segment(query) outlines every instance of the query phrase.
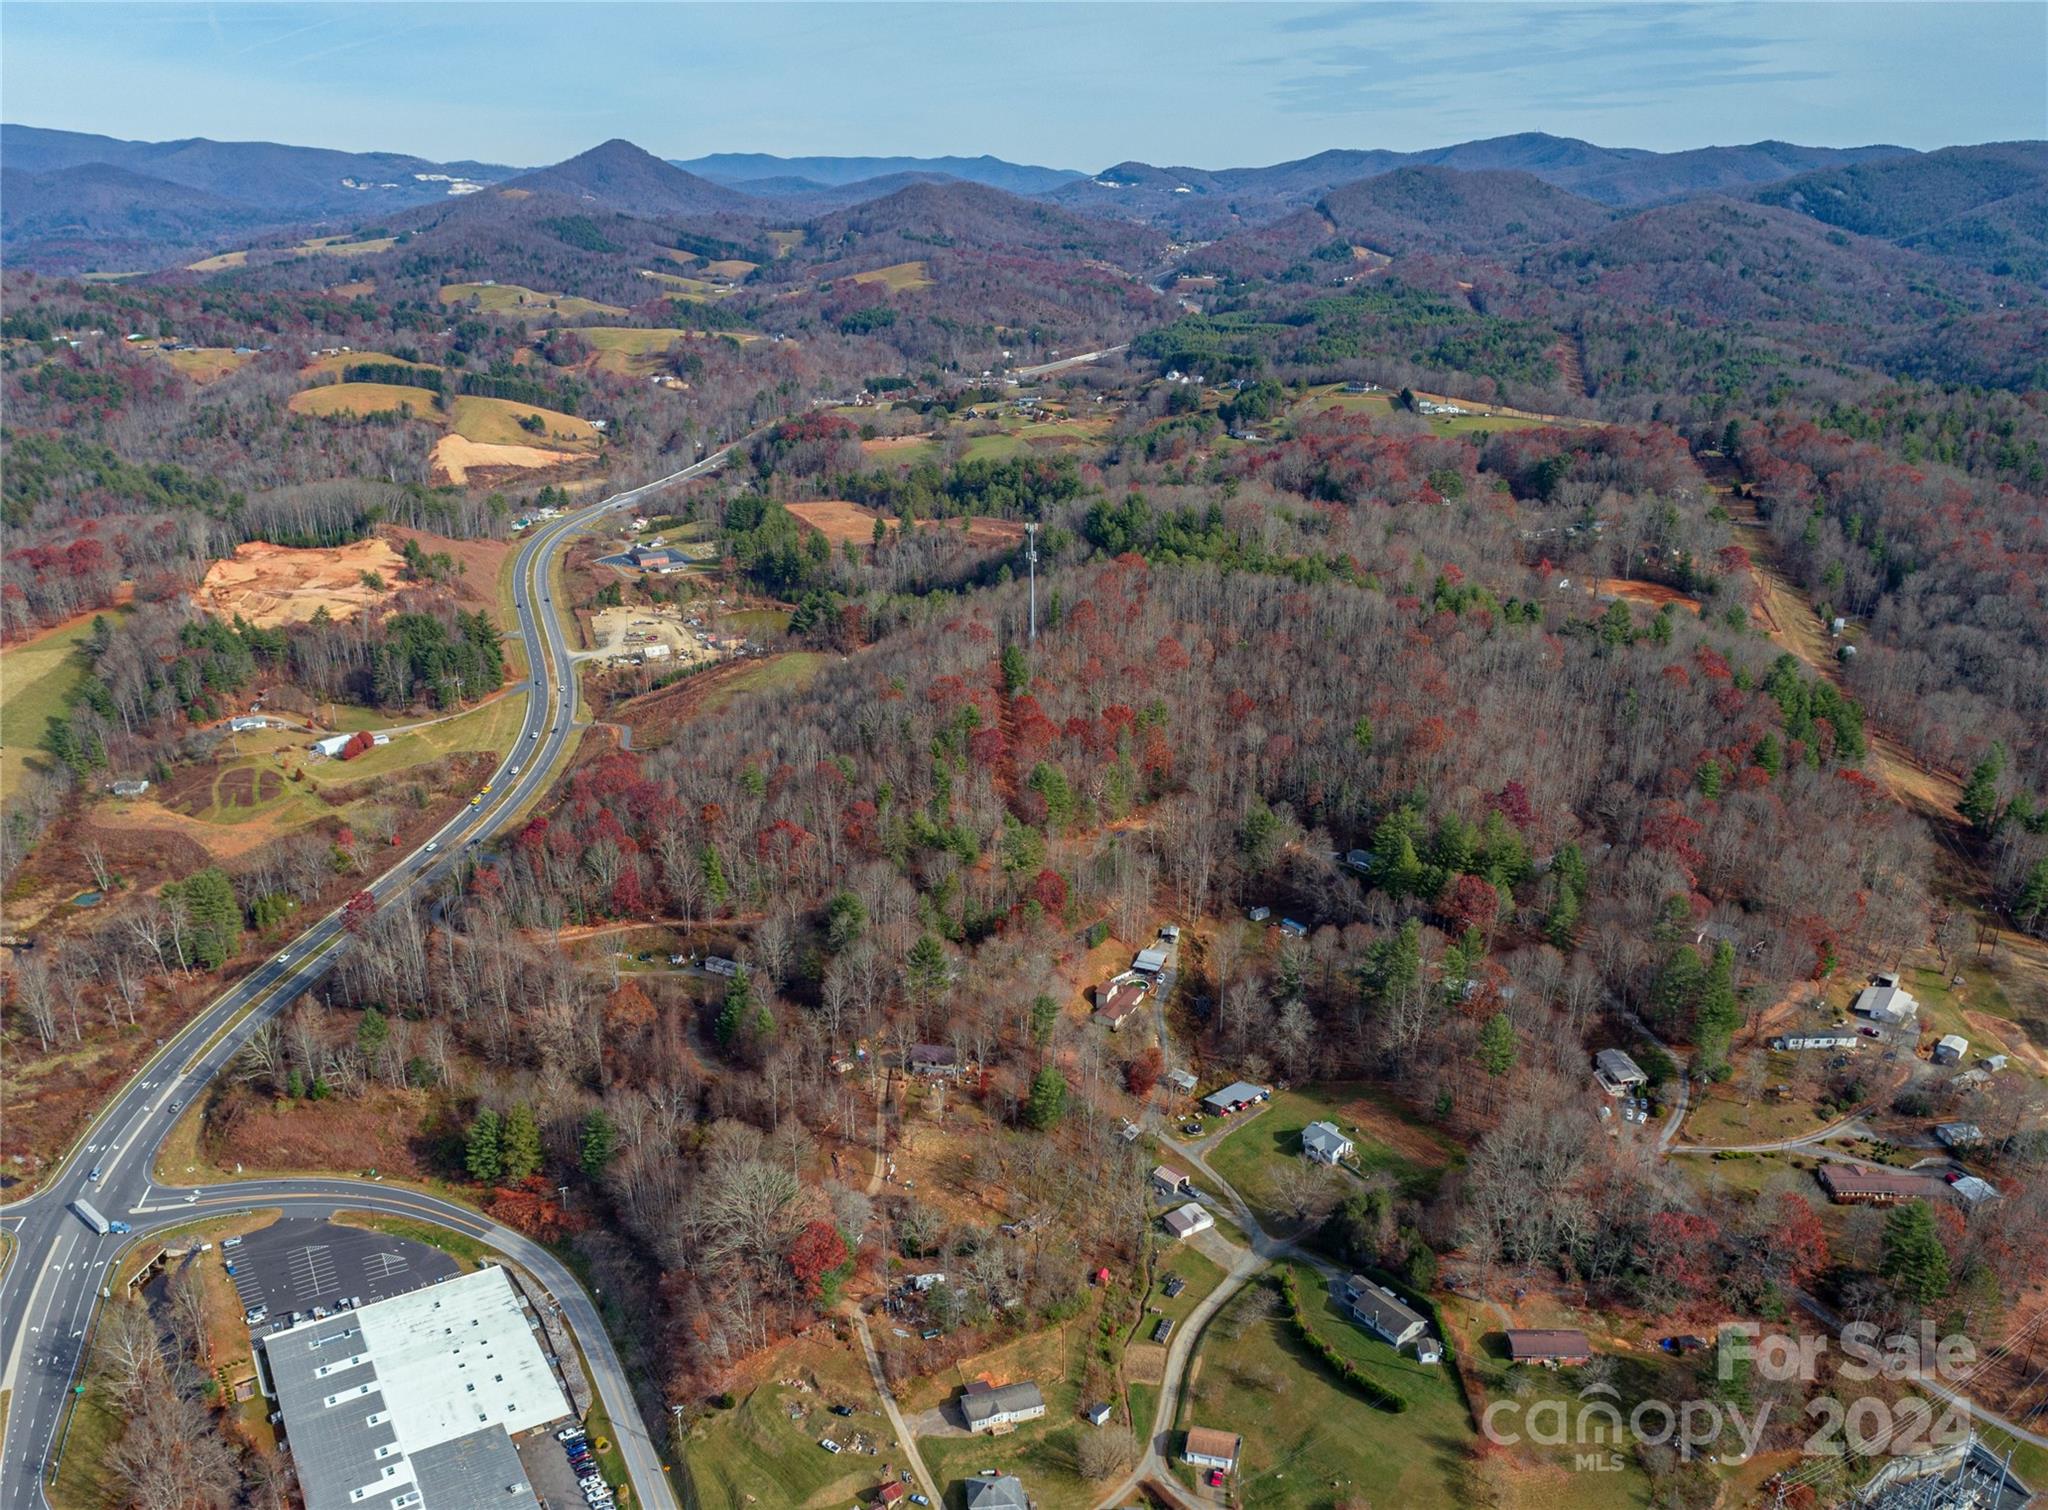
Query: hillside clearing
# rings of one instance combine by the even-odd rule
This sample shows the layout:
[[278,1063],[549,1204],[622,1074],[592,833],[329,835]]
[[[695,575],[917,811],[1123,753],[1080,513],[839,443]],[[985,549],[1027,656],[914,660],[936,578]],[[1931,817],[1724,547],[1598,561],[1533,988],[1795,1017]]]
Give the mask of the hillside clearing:
[[492,479],[492,474],[541,470],[584,460],[578,453],[520,444],[489,444],[476,442],[459,435],[442,436],[430,454],[430,478],[435,484],[446,483],[461,486]]
[[[215,561],[194,593],[194,606],[228,622],[238,616],[261,627],[307,622],[323,607],[332,619],[346,620],[394,594],[405,560],[388,542],[375,537],[336,548],[293,549],[258,541],[242,543],[231,556]],[[364,581],[365,572],[382,577],[382,587]]]
[[102,613],[112,620],[127,610],[112,608],[76,617],[37,636],[0,651],[0,689],[4,689],[4,736],[0,736],[0,798],[13,797],[35,759],[48,719],[65,714],[71,694],[90,671],[85,656],[78,651],[91,632],[92,621]]
[[[451,428],[462,438],[485,445],[508,446],[529,446],[540,443],[563,450],[595,449],[600,437],[588,421],[558,412],[508,400],[463,395],[450,400],[449,413]],[[522,426],[519,421],[536,417],[545,427],[539,433]]]
[[910,261],[852,274],[849,281],[862,285],[878,284],[894,292],[906,292],[936,286],[925,261]]
[[427,389],[405,385],[361,382],[344,382],[310,388],[293,395],[287,406],[291,412],[322,417],[361,417],[371,414],[409,411],[412,418],[434,424],[442,423],[442,417],[435,407],[435,394]]
[[481,283],[458,283],[443,286],[439,291],[439,302],[448,305],[472,303],[480,310],[491,313],[525,312],[543,310],[558,316],[574,318],[591,315],[624,316],[628,312],[622,307],[567,294],[539,292],[516,284]]
[[174,369],[187,378],[202,385],[233,373],[254,359],[254,352],[238,352],[231,348],[196,348],[174,351],[166,350],[161,353]]

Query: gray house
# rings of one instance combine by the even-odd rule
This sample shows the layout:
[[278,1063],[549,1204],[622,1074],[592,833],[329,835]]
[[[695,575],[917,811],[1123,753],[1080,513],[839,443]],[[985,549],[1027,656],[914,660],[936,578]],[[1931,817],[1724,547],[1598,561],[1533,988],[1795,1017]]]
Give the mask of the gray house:
[[971,1433],[1003,1434],[1013,1429],[1016,1423],[1044,1416],[1047,1407],[1036,1383],[1026,1381],[995,1387],[977,1381],[967,1386],[958,1403]]
[[1397,1348],[1426,1333],[1426,1320],[1384,1288],[1361,1276],[1353,1275],[1346,1281],[1345,1294],[1351,1306],[1353,1318],[1370,1331]]
[[968,1510],[1030,1510],[1030,1503],[1020,1480],[1016,1476],[1006,1475],[993,1478],[977,1478],[964,1481],[964,1503]]
[[1308,1158],[1327,1165],[1336,1165],[1353,1153],[1355,1145],[1333,1124],[1324,1120],[1307,1124],[1301,1135],[1303,1152]]

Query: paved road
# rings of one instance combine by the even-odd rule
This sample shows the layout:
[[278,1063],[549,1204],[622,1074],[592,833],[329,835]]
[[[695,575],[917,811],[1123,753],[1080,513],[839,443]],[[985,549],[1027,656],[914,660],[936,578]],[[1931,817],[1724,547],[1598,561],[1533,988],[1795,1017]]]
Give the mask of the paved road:
[[[330,1208],[342,1192],[350,1204],[390,1210],[400,1194],[369,1182],[323,1181],[236,1185],[230,1193],[191,1200],[153,1184],[154,1157],[179,1108],[225,1067],[256,1027],[324,978],[347,939],[337,910],[322,917],[281,952],[242,978],[164,1046],[102,1110],[36,1195],[0,1209],[0,1222],[20,1245],[0,1282],[0,1387],[10,1398],[0,1450],[0,1510],[43,1506],[43,1476],[69,1391],[81,1366],[84,1335],[113,1257],[126,1246],[118,1236],[96,1236],[67,1204],[84,1196],[105,1216],[145,1232],[183,1222],[213,1205],[275,1204],[318,1190]],[[382,906],[451,878],[480,844],[546,790],[575,733],[577,687],[549,576],[563,542],[602,514],[629,506],[651,491],[716,470],[728,454],[724,452],[551,522],[529,535],[516,557],[514,593],[519,632],[529,649],[528,707],[514,748],[502,761],[481,804],[463,809],[368,888]],[[554,1288],[583,1348],[644,1502],[675,1504],[596,1311],[572,1278],[540,1248],[457,1207],[406,1193],[402,1201],[438,1207],[437,1220],[485,1234]]]
[[1021,380],[1041,377],[1100,360],[1106,357],[1120,353],[1127,349],[1127,345],[1120,344],[1033,366],[1010,369],[1006,376]]

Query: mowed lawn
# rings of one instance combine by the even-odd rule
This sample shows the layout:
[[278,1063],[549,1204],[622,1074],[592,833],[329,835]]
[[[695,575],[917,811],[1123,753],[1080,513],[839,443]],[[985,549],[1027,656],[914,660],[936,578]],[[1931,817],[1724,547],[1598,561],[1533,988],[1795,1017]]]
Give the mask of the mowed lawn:
[[1347,1166],[1360,1174],[1388,1171],[1405,1193],[1420,1197],[1433,1192],[1443,1171],[1462,1156],[1451,1139],[1414,1121],[1413,1114],[1367,1087],[1352,1083],[1333,1083],[1277,1093],[1264,1109],[1252,1115],[1237,1114],[1241,1123],[1208,1154],[1208,1162],[1257,1211],[1263,1224],[1287,1225],[1279,1213],[1279,1177],[1288,1166],[1301,1158],[1301,1132],[1312,1121],[1333,1121],[1357,1146]]
[[1290,1321],[1279,1314],[1251,1321],[1234,1337],[1253,1286],[1230,1302],[1206,1332],[1176,1426],[1227,1428],[1245,1439],[1237,1484],[1242,1504],[1319,1510],[1350,1497],[1376,1505],[1457,1504],[1466,1449],[1475,1434],[1452,1375],[1444,1367],[1422,1365],[1410,1354],[1398,1354],[1339,1312],[1321,1275],[1304,1265],[1293,1265],[1300,1294],[1317,1333],[1409,1404],[1399,1415],[1379,1410],[1337,1380],[1293,1333]]
[[622,307],[565,294],[540,292],[514,284],[457,283],[443,286],[439,291],[440,303],[452,305],[473,301],[482,311],[493,313],[517,313],[541,310],[560,316],[573,318],[590,315],[623,316],[628,312]]
[[[49,719],[66,713],[71,695],[91,670],[81,647],[91,632],[92,616],[85,616],[0,651],[0,748],[0,799],[14,796],[34,762],[46,762],[49,757],[38,754]],[[127,609],[102,610],[110,620],[118,619]]]
[[414,418],[438,425],[444,422],[444,416],[435,406],[436,394],[430,390],[410,385],[363,382],[343,382],[309,388],[293,395],[287,406],[292,412],[323,417],[359,417],[370,414],[410,410]]
[[[835,1510],[860,1500],[877,1485],[884,1462],[902,1463],[902,1455],[876,1398],[870,1376],[856,1344],[803,1342],[777,1352],[773,1361],[774,1376],[758,1383],[734,1408],[712,1413],[693,1425],[683,1455],[693,1504],[700,1510],[744,1510],[750,1506],[782,1506],[797,1510]],[[826,1437],[849,1447],[862,1431],[878,1445],[878,1454],[832,1453],[818,1445]],[[851,1405],[855,1414],[845,1418],[829,1413],[831,1405]]]
[[944,1493],[954,1481],[976,1476],[984,1467],[1020,1476],[1040,1510],[1086,1510],[1098,1501],[1101,1488],[1081,1478],[1077,1469],[1078,1437],[1095,1429],[1079,1418],[1081,1373],[1093,1323],[1092,1312],[1062,1327],[1031,1334],[913,1386],[919,1407],[954,1398],[968,1380],[985,1373],[997,1384],[1030,1380],[1038,1385],[1046,1404],[1045,1417],[1020,1424],[1006,1436],[920,1436],[920,1452]]
[[336,784],[352,784],[370,776],[387,775],[455,753],[478,751],[504,754],[514,742],[525,716],[527,693],[519,690],[457,716],[405,733],[393,735],[389,744],[375,747],[350,762],[322,762],[307,766],[309,777]]
[[[593,449],[599,444],[599,433],[584,419],[514,401],[463,395],[450,400],[449,420],[456,433],[471,441],[484,444],[534,446],[545,446],[560,449]],[[521,426],[520,421],[537,415],[545,424],[545,433],[536,433]]]

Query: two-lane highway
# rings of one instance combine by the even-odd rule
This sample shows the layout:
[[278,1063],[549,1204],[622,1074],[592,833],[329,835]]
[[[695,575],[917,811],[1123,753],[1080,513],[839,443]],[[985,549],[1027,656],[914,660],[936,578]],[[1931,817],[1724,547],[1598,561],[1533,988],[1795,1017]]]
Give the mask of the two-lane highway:
[[[366,1182],[316,1180],[236,1184],[207,1193],[166,1189],[153,1181],[154,1156],[180,1111],[237,1053],[255,1028],[323,978],[348,940],[338,909],[323,916],[282,951],[227,991],[165,1045],[103,1109],[34,1196],[0,1209],[0,1221],[18,1244],[0,1287],[0,1389],[9,1399],[0,1454],[0,1507],[42,1506],[43,1480],[67,1397],[82,1368],[87,1329],[111,1262],[129,1240],[95,1234],[68,1207],[78,1197],[140,1233],[176,1225],[212,1208],[311,1202],[384,1210],[430,1207],[433,1219],[486,1237],[549,1285],[579,1339],[644,1502],[674,1506],[674,1498],[595,1309],[575,1281],[545,1250],[458,1207]],[[491,795],[461,811],[368,888],[381,907],[445,879],[549,785],[575,734],[578,693],[572,655],[552,599],[551,572],[564,541],[603,515],[630,506],[655,490],[714,471],[729,453],[723,449],[688,467],[535,528],[515,558],[514,601],[528,662],[527,711],[516,742],[490,781]]]

